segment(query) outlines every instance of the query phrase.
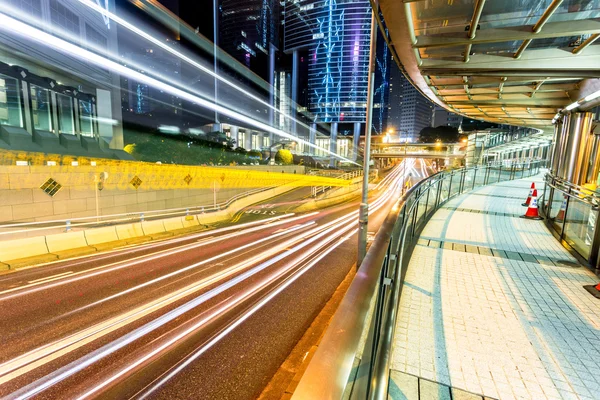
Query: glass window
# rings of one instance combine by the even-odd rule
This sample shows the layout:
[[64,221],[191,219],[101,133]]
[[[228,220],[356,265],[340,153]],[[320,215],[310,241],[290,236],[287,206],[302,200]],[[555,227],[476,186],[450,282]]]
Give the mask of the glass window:
[[33,15],[37,17],[42,17],[41,6],[41,0],[8,0],[8,3],[14,7],[25,12],[25,13]]
[[325,138],[327,139],[316,139],[316,140],[315,144],[321,149],[315,149],[315,155],[319,156],[323,156],[327,155],[326,150],[329,150],[329,138]]
[[260,135],[258,134],[253,134],[252,137],[252,149],[255,150],[256,150],[261,148],[260,143]]
[[17,80],[6,76],[0,75],[0,124],[21,127],[23,127],[22,120],[20,94],[18,88],[19,88]]
[[265,136],[264,138],[263,136],[263,143],[264,147],[270,147],[270,138],[269,136]]
[[94,117],[93,103],[90,101],[79,100],[79,105],[80,127],[81,135],[85,136],[94,137],[93,115]]
[[87,42],[97,48],[102,49],[107,49],[107,38],[99,32],[86,23],[86,36]]
[[240,147],[245,148],[245,142],[246,132],[241,130],[238,133],[238,137],[237,146]]
[[74,122],[73,103],[72,99],[68,96],[57,93],[56,98],[57,96],[58,122],[58,129],[59,133],[64,134],[74,134]]
[[34,129],[39,130],[51,131],[50,96],[49,90],[34,85],[30,85],[30,95],[32,107],[32,113],[34,125]]
[[349,143],[350,141],[346,139],[342,139],[337,141],[337,154],[343,157],[348,157],[349,153]]
[[56,0],[49,0],[50,8],[51,20],[54,25],[61,27],[74,34],[78,36],[80,33],[79,21],[79,17],[58,1]]

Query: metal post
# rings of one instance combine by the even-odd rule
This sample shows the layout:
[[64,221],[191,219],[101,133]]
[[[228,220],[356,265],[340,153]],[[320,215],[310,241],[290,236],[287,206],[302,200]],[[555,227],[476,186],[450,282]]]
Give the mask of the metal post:
[[372,113],[375,72],[375,65],[376,59],[375,57],[377,33],[376,28],[376,18],[374,9],[371,14],[370,43],[369,72],[367,96],[367,117],[365,127],[365,142],[363,168],[363,175],[362,196],[359,213],[358,253],[357,265],[357,269],[361,264],[366,254],[368,227],[368,185],[370,154],[371,128],[372,122]]
[[[214,103],[217,107],[218,99],[218,83],[217,79],[218,73],[218,61],[217,56],[218,44],[218,0],[213,0],[213,45],[214,71],[215,75],[214,82]],[[215,123],[219,123],[219,117],[218,113],[215,108]]]
[[215,210],[217,206],[216,188],[216,181],[213,181],[213,203]]

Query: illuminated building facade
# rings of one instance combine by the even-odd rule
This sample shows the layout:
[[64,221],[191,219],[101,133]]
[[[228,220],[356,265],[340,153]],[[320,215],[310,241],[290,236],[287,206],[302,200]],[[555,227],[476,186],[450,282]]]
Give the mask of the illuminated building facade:
[[308,70],[309,103],[307,108],[315,117],[316,122],[353,122],[364,123],[366,119],[366,110],[371,13],[368,0],[301,0],[286,2],[284,33],[284,50],[289,53],[299,50],[308,50],[309,65]]
[[[308,99],[307,110],[313,117],[314,123],[331,123],[330,136],[330,151],[338,152],[337,140],[338,124],[354,123],[354,148],[357,148],[362,124],[366,123],[366,111],[369,59],[371,8],[368,0],[289,0],[285,2],[284,23],[284,52],[293,54],[293,85],[297,86],[300,52],[308,58]],[[298,88],[292,87],[292,101],[297,102]]]

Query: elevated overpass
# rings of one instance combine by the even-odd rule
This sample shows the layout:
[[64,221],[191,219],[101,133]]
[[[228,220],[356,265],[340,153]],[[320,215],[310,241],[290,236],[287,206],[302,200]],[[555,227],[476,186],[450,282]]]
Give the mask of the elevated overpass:
[[438,142],[434,143],[380,143],[372,144],[372,158],[423,158],[427,159],[448,158],[464,158],[466,154],[466,143],[441,143]]

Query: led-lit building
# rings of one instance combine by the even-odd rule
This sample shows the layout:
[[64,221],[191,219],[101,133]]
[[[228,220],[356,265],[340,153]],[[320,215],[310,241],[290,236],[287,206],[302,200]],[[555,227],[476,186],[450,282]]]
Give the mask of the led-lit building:
[[338,124],[354,123],[354,136],[356,149],[362,124],[366,123],[366,111],[369,57],[371,10],[369,0],[289,0],[285,2],[284,39],[284,52],[293,54],[293,76],[292,101],[297,101],[298,95],[297,83],[300,57],[307,57],[308,65],[308,99],[307,110],[313,117],[315,123],[331,123],[330,151],[338,152],[337,140]]
[[[15,150],[107,157],[128,156],[118,149],[123,149],[120,94],[115,88],[119,86],[119,76],[85,61],[69,53],[51,48],[36,41],[34,35],[20,35],[16,32],[0,33],[0,48],[3,62],[0,67],[0,147]],[[107,18],[82,3],[59,0],[12,0],[0,3],[0,11],[27,24],[33,29],[43,26],[45,31],[59,38],[79,43],[88,50],[99,53],[117,51],[116,26]],[[115,8],[114,0],[101,3],[112,12]]]

